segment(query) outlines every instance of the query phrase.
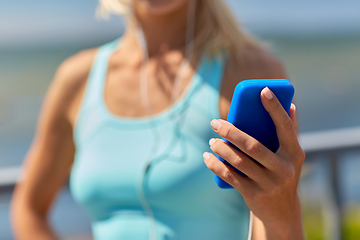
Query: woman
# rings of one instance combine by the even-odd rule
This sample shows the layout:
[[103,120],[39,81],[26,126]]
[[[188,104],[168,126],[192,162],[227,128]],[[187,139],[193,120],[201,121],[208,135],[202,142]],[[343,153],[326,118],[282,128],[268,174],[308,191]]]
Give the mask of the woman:
[[[24,180],[16,187],[12,207],[14,228],[17,239],[56,239],[46,219],[49,208],[62,185],[66,182],[70,170],[70,188],[74,197],[93,219],[92,227],[94,239],[247,239],[252,225],[252,239],[303,239],[300,204],[297,189],[304,153],[298,143],[296,135],[295,106],[291,106],[290,115],[286,114],[270,90],[266,88],[260,93],[263,104],[272,117],[276,126],[280,144],[279,150],[274,154],[253,139],[222,119],[226,119],[234,87],[240,80],[262,78],[287,78],[280,62],[260,46],[257,41],[241,31],[221,0],[181,0],[161,1],[139,0],[100,0],[100,13],[123,14],[127,22],[127,30],[121,38],[98,48],[83,51],[66,60],[59,68],[45,100],[34,141],[26,159]],[[209,150],[209,140],[211,149],[247,175],[243,177],[221,163]],[[264,166],[257,165],[243,154],[231,148],[219,139],[219,135],[229,140]],[[213,172],[236,188],[231,190],[220,190],[213,180]],[[200,160],[203,154],[205,164]]]

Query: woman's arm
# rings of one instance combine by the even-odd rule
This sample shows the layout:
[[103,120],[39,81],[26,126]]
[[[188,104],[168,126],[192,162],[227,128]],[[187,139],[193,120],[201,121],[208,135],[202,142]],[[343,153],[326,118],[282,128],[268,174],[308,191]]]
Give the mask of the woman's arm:
[[[276,154],[267,152],[258,142],[244,135],[232,125],[223,120],[220,129],[215,130],[223,137],[234,143],[235,139],[229,139],[228,131],[232,131],[238,143],[236,145],[250,156],[258,155],[254,158],[261,163],[264,158],[273,160],[273,166],[263,168],[253,162],[244,155],[230,148],[221,140],[211,141],[212,150],[244,172],[248,171],[249,178],[245,178],[232,171],[210,154],[206,156],[210,158],[206,162],[207,166],[219,176],[232,185],[243,195],[245,201],[253,213],[253,240],[274,239],[304,239],[302,225],[300,202],[297,193],[297,188],[304,154],[297,141],[296,130],[295,109],[292,105],[289,116],[276,107],[276,97],[268,102],[263,92],[262,97],[263,104],[272,116],[277,128],[281,146]],[[241,59],[230,55],[224,74],[224,78],[221,91],[221,98],[219,104],[221,118],[226,119],[233,91],[239,81],[247,79],[282,79],[287,77],[281,63],[269,53],[261,49],[250,49]],[[279,132],[287,132],[279,136]],[[284,144],[290,140],[291,144]],[[281,138],[283,138],[283,144],[281,144]],[[277,168],[273,168],[276,164]]]
[[45,98],[39,119],[37,128],[34,140],[25,160],[22,179],[17,185],[15,189],[11,205],[11,211],[13,227],[16,238],[21,240],[28,239],[47,239],[57,239],[47,221],[47,214],[59,190],[67,180],[74,156],[75,148],[73,140],[73,109],[82,90],[91,65],[92,51],[88,50],[74,56],[65,61],[59,68]]

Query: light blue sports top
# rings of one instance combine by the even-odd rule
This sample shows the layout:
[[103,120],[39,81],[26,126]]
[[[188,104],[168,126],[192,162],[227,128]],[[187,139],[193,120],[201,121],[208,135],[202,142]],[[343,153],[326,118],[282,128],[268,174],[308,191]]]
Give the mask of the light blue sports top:
[[[220,58],[210,58],[203,57],[185,92],[171,107],[151,117],[137,118],[127,118],[114,115],[108,110],[104,100],[104,88],[109,58],[116,48],[118,39],[100,47],[94,60],[76,122],[74,132],[74,139],[76,146],[75,160],[70,177],[70,187],[73,197],[91,215],[93,236],[95,240],[148,240],[151,226],[151,220],[142,207],[137,190],[138,180],[143,177],[143,192],[156,220],[156,239],[161,240],[247,240],[249,225],[249,211],[240,194],[234,189],[223,190],[216,186],[213,173],[204,165],[202,153],[210,150],[208,142],[211,137],[220,137],[212,130],[210,123],[213,118],[220,118],[218,107],[220,86],[225,62]],[[151,153],[152,163],[144,177],[144,169]]]

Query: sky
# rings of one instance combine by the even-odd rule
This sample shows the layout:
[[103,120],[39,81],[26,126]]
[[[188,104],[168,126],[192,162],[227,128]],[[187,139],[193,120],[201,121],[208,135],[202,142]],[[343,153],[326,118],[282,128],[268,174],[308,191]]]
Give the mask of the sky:
[[[13,0],[9,1],[1,0],[0,15],[0,49],[31,45],[46,44],[63,44],[81,42],[85,39],[100,40],[119,36],[123,29],[120,18],[114,17],[109,21],[95,19],[95,11],[98,0]],[[249,31],[259,35],[315,37],[327,35],[334,36],[354,34],[360,34],[360,0],[305,0],[299,1],[277,0],[226,0],[237,17]]]

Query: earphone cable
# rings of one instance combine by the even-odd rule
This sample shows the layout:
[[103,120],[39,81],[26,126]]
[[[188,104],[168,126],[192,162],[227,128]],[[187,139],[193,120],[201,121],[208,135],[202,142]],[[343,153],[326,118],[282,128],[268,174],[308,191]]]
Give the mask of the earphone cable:
[[[194,27],[195,16],[196,0],[190,0],[187,11],[186,35],[185,38],[185,56],[181,63],[177,74],[175,80],[173,89],[170,100],[170,106],[177,98],[181,89],[185,71],[189,68],[193,53],[193,44],[195,25]],[[159,148],[159,143],[161,139],[160,132],[157,125],[152,127],[153,131],[154,143],[151,149],[142,172],[141,172],[136,185],[136,191],[143,209],[144,209],[145,213],[150,219],[150,225],[149,240],[156,240],[157,231],[156,230],[156,221],[153,210],[151,208],[146,198],[144,190],[144,183],[146,175],[151,167],[151,164],[154,159]],[[141,50],[142,50],[144,56],[142,60],[140,75],[140,91],[142,103],[149,117],[153,114],[153,113],[149,99],[148,92],[148,76],[147,65],[149,58],[146,41],[142,30],[139,25],[136,30],[136,37]]]

